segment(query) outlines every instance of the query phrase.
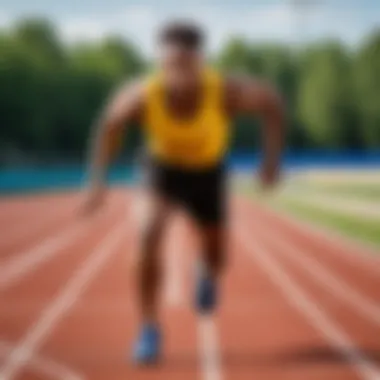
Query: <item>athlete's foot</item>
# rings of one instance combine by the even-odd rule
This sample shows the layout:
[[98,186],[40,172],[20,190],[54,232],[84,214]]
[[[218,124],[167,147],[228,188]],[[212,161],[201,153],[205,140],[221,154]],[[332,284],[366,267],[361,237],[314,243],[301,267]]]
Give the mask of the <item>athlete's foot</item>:
[[147,324],[142,327],[138,339],[134,348],[133,357],[134,362],[138,365],[147,365],[156,363],[159,359],[161,346],[161,335],[159,330],[157,326],[153,324]]
[[215,281],[207,272],[204,268],[199,268],[198,275],[196,287],[196,307],[199,312],[203,314],[207,314],[212,312],[215,308],[217,303],[217,285]]

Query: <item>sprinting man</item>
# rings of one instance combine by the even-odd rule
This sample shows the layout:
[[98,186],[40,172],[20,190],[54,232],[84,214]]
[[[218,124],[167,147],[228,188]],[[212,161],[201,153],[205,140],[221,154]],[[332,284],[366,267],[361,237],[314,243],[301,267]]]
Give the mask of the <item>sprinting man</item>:
[[159,48],[158,68],[155,74],[123,86],[110,101],[100,121],[94,145],[91,166],[91,186],[85,206],[86,211],[93,211],[102,204],[105,194],[105,170],[116,152],[124,130],[137,123],[144,130],[147,167],[149,174],[149,215],[144,230],[138,268],[138,288],[140,320],[140,328],[132,356],[138,364],[153,363],[159,358],[162,340],[157,309],[157,303],[161,280],[158,249],[172,209],[180,207],[195,221],[202,245],[202,264],[199,269],[195,289],[195,305],[198,313],[211,313],[215,309],[218,299],[218,289],[225,262],[224,244],[226,216],[226,172],[225,157],[229,147],[231,130],[231,121],[238,113],[261,117],[263,121],[263,145],[264,156],[261,177],[264,187],[270,187],[276,182],[284,136],[284,118],[283,105],[277,92],[271,87],[248,77],[222,76],[207,65],[204,56],[204,36],[202,30],[189,22],[172,22],[162,28],[158,36]]

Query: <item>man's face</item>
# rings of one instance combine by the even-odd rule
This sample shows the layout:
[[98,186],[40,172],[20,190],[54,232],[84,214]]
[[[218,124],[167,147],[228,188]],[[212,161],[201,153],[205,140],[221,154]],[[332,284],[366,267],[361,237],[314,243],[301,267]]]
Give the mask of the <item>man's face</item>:
[[159,63],[166,79],[174,86],[183,86],[190,85],[197,81],[202,68],[203,60],[202,53],[197,50],[184,47],[174,43],[166,43],[160,47],[160,52]]

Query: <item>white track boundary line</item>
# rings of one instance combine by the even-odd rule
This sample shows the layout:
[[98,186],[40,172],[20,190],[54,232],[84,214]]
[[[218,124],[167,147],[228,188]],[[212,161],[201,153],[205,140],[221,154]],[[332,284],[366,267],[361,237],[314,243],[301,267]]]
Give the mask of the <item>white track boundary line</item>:
[[295,201],[312,207],[334,212],[339,214],[353,217],[365,221],[380,221],[380,204],[373,202],[364,202],[353,199],[343,200],[342,197],[333,197],[322,195],[320,195],[320,192],[308,194],[306,196],[303,192],[299,194],[288,194],[283,196],[285,200]]
[[295,229],[307,234],[323,242],[323,244],[330,244],[338,249],[333,251],[335,255],[346,261],[349,260],[356,264],[360,264],[366,270],[379,275],[380,269],[379,249],[375,248],[368,244],[358,242],[357,240],[341,234],[337,231],[332,232],[332,231],[325,228],[297,218],[291,215],[277,209],[274,210],[271,206],[268,206],[263,207],[263,211],[277,216],[283,223],[287,223]]
[[[128,213],[132,213],[134,221],[138,231],[143,231],[146,224],[148,220],[150,210],[149,197],[146,193],[144,189],[140,189],[134,193],[132,200],[128,199],[127,207]],[[132,205],[129,204],[132,202]]]
[[42,243],[17,255],[14,259],[2,266],[0,273],[1,273],[0,284],[0,291],[4,291],[16,283],[21,278],[36,267],[46,261],[58,254],[59,252],[63,252],[64,248],[69,246],[75,242],[79,237],[86,232],[88,225],[74,224],[54,236],[44,239]]
[[12,225],[9,229],[1,232],[6,238],[6,242],[5,246],[8,246],[10,244],[14,244],[14,241],[24,240],[28,238],[32,238],[36,234],[43,230],[52,223],[55,222],[65,221],[64,217],[67,217],[66,207],[59,211],[57,216],[57,210],[52,211],[48,211],[47,215],[45,214],[40,215],[37,220],[24,219],[20,222],[24,223],[17,222],[17,225]]
[[49,336],[59,322],[75,304],[91,282],[105,265],[115,251],[122,238],[125,234],[125,226],[123,222],[122,224],[112,230],[102,241],[95,250],[81,265],[74,273],[60,292],[46,308],[42,312],[40,317],[28,330],[24,337],[11,352],[2,368],[0,370],[0,380],[9,380],[15,378],[31,357]]
[[[35,215],[41,208],[48,207],[49,204],[45,201],[40,200],[39,199],[38,203],[28,204],[27,205],[23,204],[12,205],[8,203],[5,205],[9,207],[4,207],[4,205],[0,205],[0,213],[1,217],[0,219],[0,223],[7,222],[7,225],[15,224],[19,222],[20,220],[24,220],[26,215],[28,216],[32,214]],[[49,200],[48,202],[51,202],[50,205],[69,201],[68,202],[73,201],[73,199],[65,199],[63,198],[59,200]]]
[[[52,360],[47,358],[43,358],[38,355],[32,355],[29,361],[30,367],[42,375],[46,376],[50,379],[69,380],[81,380],[84,378],[77,373],[63,365]],[[11,344],[1,341],[0,344],[0,357],[6,357],[12,351],[13,347]]]
[[184,297],[183,296],[183,273],[181,263],[181,258],[183,261],[184,250],[179,241],[179,238],[183,237],[183,229],[180,224],[182,222],[178,219],[173,219],[173,223],[169,225],[169,229],[165,246],[166,255],[165,259],[167,264],[166,271],[166,279],[164,291],[164,299],[169,307],[178,307],[182,306]]
[[304,250],[289,242],[284,235],[284,234],[276,230],[276,238],[273,240],[273,233],[269,234],[268,232],[269,225],[265,226],[252,220],[250,220],[251,225],[255,225],[256,230],[264,239],[268,246],[272,244],[278,248],[282,255],[287,257],[291,261],[304,270],[318,283],[335,294],[339,300],[344,299],[347,303],[351,305],[356,312],[365,316],[369,321],[380,325],[380,308],[370,299],[366,296],[362,294],[348,284],[340,277],[336,274],[331,272],[316,259],[314,258]]
[[331,230],[296,217],[279,209],[267,204],[263,205],[253,202],[247,198],[243,197],[238,197],[238,201],[244,208],[248,208],[252,210],[254,205],[259,208],[261,212],[271,216],[277,217],[281,223],[287,224],[294,229],[310,235],[324,244],[330,244],[337,249],[333,253],[345,261],[350,261],[353,263],[358,264],[367,271],[378,276],[380,272],[380,262],[379,249],[370,244],[364,243],[342,234],[337,231],[332,232]]
[[[77,305],[76,312],[79,315],[92,317],[94,314],[99,315],[111,315],[115,313],[120,313],[131,312],[127,305],[126,307],[125,297],[111,298],[113,297],[98,297],[96,300],[86,301],[86,307],[82,307],[82,304]],[[4,317],[11,318],[19,316],[20,314],[27,315],[37,307],[35,306],[40,304],[39,298],[29,299],[21,298],[8,303],[7,308],[1,308],[1,316]]]
[[[199,315],[197,324],[199,352],[202,371],[202,376],[204,380],[223,380],[222,371],[222,367],[220,358],[218,336],[216,325],[212,315]],[[169,291],[174,292],[175,287],[179,286],[179,282],[183,283],[180,278],[181,268],[179,258],[183,255],[187,253],[183,238],[184,232],[182,221],[177,219],[173,221],[178,224],[171,231],[170,239],[173,244],[169,247],[171,251],[169,259],[172,263],[170,266],[171,275],[169,275]],[[183,299],[182,292],[178,292],[175,296]]]
[[253,242],[252,238],[246,230],[243,232],[245,224],[240,222],[234,229],[247,254],[254,261],[261,266],[262,269],[283,294],[290,304],[306,317],[314,326],[326,339],[326,340],[342,354],[352,366],[361,379],[370,380],[380,380],[380,370],[376,365],[358,350],[356,346],[342,329],[330,319],[326,313],[302,288],[268,251],[258,244]]
[[198,337],[201,363],[203,375],[203,380],[223,380],[222,371],[222,367],[220,357],[218,335],[215,323],[211,316],[200,316],[198,319]]
[[146,195],[144,189],[139,188],[133,193],[132,197],[128,197],[126,204],[126,212],[128,218],[132,218],[134,227],[138,237],[136,240],[136,246],[128,256],[128,266],[134,266],[139,257],[141,250],[141,237],[144,232],[145,227],[147,223],[150,210],[149,203],[149,199]]
[[40,243],[31,248],[20,253],[15,257],[8,260],[5,264],[0,267],[0,291],[4,291],[13,286],[21,279],[40,265],[59,254],[65,252],[65,248],[66,248],[72,245],[83,235],[92,231],[95,221],[101,221],[101,215],[97,215],[90,221],[83,220],[69,225],[63,231],[59,232],[52,236],[48,236]]
[[[200,316],[198,319],[198,337],[201,363],[203,376],[204,380],[223,380],[220,359],[217,329],[214,320],[209,316]],[[181,273],[180,256],[185,254],[183,247],[183,243],[179,242],[180,230],[178,219],[172,221],[178,225],[173,224],[170,228],[167,247],[166,245],[168,266],[167,269],[167,279],[165,291],[165,300],[169,306],[180,306],[183,302],[183,283],[181,280]],[[134,218],[139,227],[142,228],[146,220],[147,214],[149,210],[149,206],[146,198],[137,196],[133,209]]]

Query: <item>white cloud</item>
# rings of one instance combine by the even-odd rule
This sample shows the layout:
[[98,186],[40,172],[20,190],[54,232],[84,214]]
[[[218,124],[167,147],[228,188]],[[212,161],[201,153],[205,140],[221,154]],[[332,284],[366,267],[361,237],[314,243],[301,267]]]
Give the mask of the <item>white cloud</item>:
[[136,36],[138,39],[147,30],[149,31],[155,19],[153,11],[148,7],[138,7],[137,6],[124,9],[118,13],[101,15],[92,15],[84,17],[77,17],[61,20],[57,20],[63,36],[69,42],[79,39],[98,39],[103,37],[107,34],[112,33]]
[[11,19],[8,14],[4,11],[0,10],[0,27],[5,27],[9,25],[11,23]]
[[[288,2],[278,1],[265,3],[261,2],[243,6],[238,3],[232,7],[212,5],[183,5],[179,3],[170,7],[151,2],[146,2],[142,5],[131,5],[109,13],[97,11],[92,14],[73,16],[54,17],[65,40],[69,42],[80,40],[97,40],[108,34],[117,34],[129,38],[145,52],[151,55],[154,51],[154,37],[157,27],[165,20],[175,17],[191,18],[196,20],[206,28],[209,36],[211,50],[217,50],[227,38],[233,34],[241,35],[253,40],[272,40],[290,42],[303,39],[313,39],[330,36],[338,37],[350,43],[356,42],[363,35],[376,25],[380,24],[379,8],[366,13],[364,9],[340,9],[334,8],[326,3],[317,6],[313,6],[298,17]],[[11,18],[4,12],[0,12],[0,25],[9,24]]]
[[[210,25],[210,32],[212,36],[213,47],[218,48],[222,43],[226,39],[232,34],[244,36],[254,41],[263,40],[276,40],[288,42],[292,40],[292,16],[290,8],[285,4],[278,4],[256,6],[244,12],[225,12],[221,9],[216,13],[211,11],[208,18],[208,25]],[[215,23],[215,33],[213,33]]]
[[154,50],[154,32],[161,23],[170,18],[180,18],[193,19],[206,28],[210,38],[210,45],[212,50],[217,49],[230,34],[241,34],[253,39],[275,39],[290,40],[291,14],[290,9],[283,4],[266,6],[257,6],[246,12],[242,12],[239,8],[227,11],[221,7],[213,6],[189,6],[179,10],[160,9],[156,7],[146,5],[126,8],[116,14],[112,14],[101,16],[94,15],[90,17],[67,19],[60,22],[61,28],[64,38],[68,41],[74,41],[78,39],[98,39],[109,33],[117,33],[128,37],[135,41],[145,51],[151,54]]

